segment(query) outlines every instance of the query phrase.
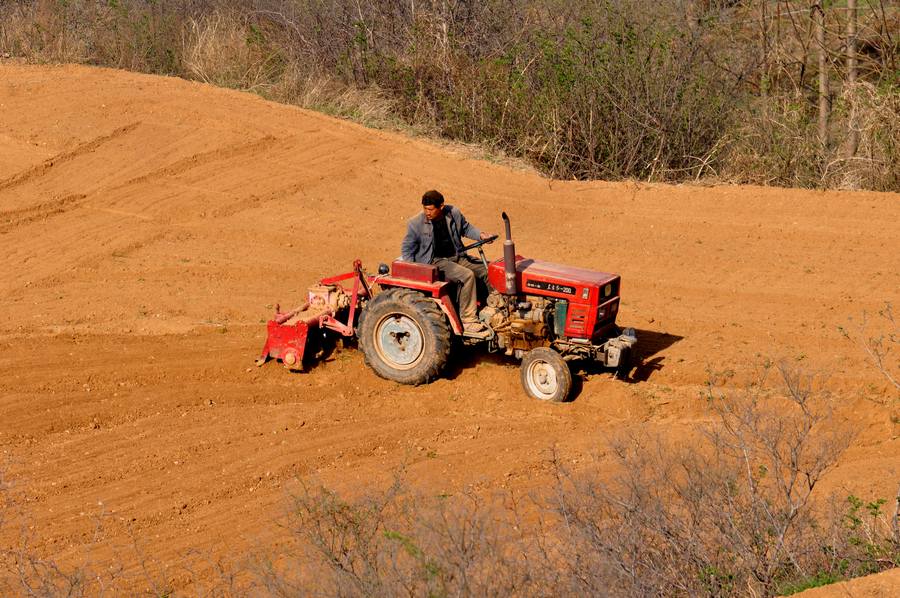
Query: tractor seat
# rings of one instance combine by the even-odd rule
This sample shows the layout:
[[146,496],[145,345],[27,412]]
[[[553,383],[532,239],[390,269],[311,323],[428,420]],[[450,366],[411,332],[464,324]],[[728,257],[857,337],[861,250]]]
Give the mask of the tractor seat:
[[[443,273],[434,264],[424,264],[413,262],[409,262],[398,259],[392,262],[391,267],[391,274],[393,277],[431,284],[440,281],[444,281]],[[455,298],[458,291],[458,284],[448,281],[450,296]],[[479,309],[485,304],[482,297],[477,302]],[[474,336],[478,338],[482,338],[479,332],[468,336]],[[457,300],[454,298],[454,305],[458,305]]]
[[431,284],[443,279],[442,274],[436,266],[432,264],[424,264],[399,260],[392,261],[391,272],[392,276]]

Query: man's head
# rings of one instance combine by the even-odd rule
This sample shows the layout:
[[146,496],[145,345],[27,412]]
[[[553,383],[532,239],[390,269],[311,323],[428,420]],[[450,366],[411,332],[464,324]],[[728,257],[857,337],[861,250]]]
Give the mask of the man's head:
[[422,197],[423,212],[428,220],[434,220],[441,216],[443,212],[444,198],[442,194],[435,190],[428,190]]

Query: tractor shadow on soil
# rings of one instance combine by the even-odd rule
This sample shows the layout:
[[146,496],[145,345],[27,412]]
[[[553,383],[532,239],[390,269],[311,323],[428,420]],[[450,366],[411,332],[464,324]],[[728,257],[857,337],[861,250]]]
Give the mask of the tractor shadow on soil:
[[307,337],[307,344],[303,359],[303,365],[304,371],[308,372],[323,363],[330,361],[334,361],[336,354],[346,350],[357,351],[359,348],[356,340],[342,337],[332,333],[324,334],[312,334]]
[[[631,384],[647,382],[654,372],[661,370],[664,366],[665,355],[658,354],[683,339],[683,336],[655,331],[635,329],[638,340],[637,349],[634,356],[633,364],[626,377],[619,378],[624,382]],[[573,388],[571,401],[575,399],[581,393],[584,378],[599,374],[614,375],[613,370],[589,362],[580,362],[573,370]]]
[[491,353],[481,347],[476,347],[454,346],[451,351],[451,355],[446,367],[441,377],[450,380],[455,380],[466,370],[473,369],[478,365],[484,363],[501,366],[506,366],[514,368],[518,368],[518,361],[501,353]]

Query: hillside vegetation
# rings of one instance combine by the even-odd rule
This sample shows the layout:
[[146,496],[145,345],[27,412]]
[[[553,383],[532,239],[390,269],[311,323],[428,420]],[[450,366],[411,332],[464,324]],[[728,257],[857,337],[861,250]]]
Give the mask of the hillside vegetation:
[[409,127],[526,159],[550,177],[583,179],[702,180],[789,186],[900,190],[900,15],[896,4],[879,0],[806,3],[795,0],[478,0],[250,0],[238,3],[221,0],[14,0],[0,4],[0,54],[36,62],[76,62],[179,76],[255,92],[268,98],[345,116],[376,126]]

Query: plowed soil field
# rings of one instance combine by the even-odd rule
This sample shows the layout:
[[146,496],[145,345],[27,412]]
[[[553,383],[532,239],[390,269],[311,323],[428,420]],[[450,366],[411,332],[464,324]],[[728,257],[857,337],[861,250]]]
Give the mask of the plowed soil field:
[[[828,376],[828,387],[858,431],[853,444],[824,481],[823,489],[891,499],[900,479],[896,392],[839,327],[854,331],[868,313],[868,330],[878,332],[877,311],[887,302],[900,303],[900,198],[897,194],[592,182],[552,182],[528,170],[474,159],[466,150],[374,130],[245,94],[181,80],[84,67],[37,67],[0,64],[0,465],[27,525],[2,531],[2,545],[11,546],[26,529],[35,551],[65,561],[80,558],[102,519],[102,543],[123,546],[140,537],[155,560],[174,563],[190,548],[242,551],[279,533],[273,523],[295,479],[310,479],[350,493],[385,484],[401,464],[415,485],[431,493],[539,489],[548,482],[552,449],[574,467],[602,455],[606,437],[626,429],[660,432],[675,439],[708,416],[702,394],[709,370],[731,370],[735,386],[750,378],[765,359],[782,359]],[[436,187],[484,231],[501,232],[500,211],[509,213],[519,254],[623,275],[620,324],[637,328],[643,363],[625,383],[602,371],[584,374],[574,402],[541,405],[523,395],[516,363],[481,354],[458,359],[445,377],[425,387],[406,387],[375,377],[355,349],[340,350],[305,373],[290,373],[276,363],[253,367],[275,304],[298,305],[318,278],[348,271],[358,257],[370,272],[397,256],[406,220],[419,210],[422,191]],[[501,247],[492,245],[488,257],[501,257]]]

